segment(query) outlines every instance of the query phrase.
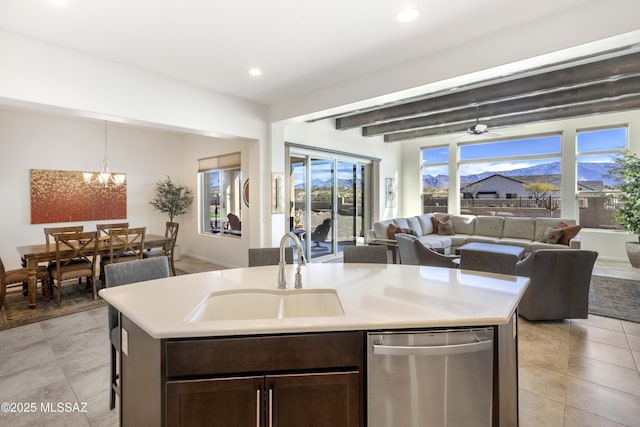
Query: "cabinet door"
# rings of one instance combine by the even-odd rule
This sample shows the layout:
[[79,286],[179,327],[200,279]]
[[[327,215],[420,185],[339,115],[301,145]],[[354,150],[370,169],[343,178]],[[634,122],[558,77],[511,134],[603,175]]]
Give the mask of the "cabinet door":
[[[358,372],[341,372],[333,373],[266,376],[267,418],[272,417],[274,427],[354,427],[360,425],[360,381]],[[266,425],[270,425],[268,418]]]
[[263,424],[263,413],[262,409],[264,376],[257,377],[228,378],[218,379],[178,381],[170,381],[166,383],[166,390],[167,426],[200,426],[223,427],[233,426],[244,427],[255,427]]

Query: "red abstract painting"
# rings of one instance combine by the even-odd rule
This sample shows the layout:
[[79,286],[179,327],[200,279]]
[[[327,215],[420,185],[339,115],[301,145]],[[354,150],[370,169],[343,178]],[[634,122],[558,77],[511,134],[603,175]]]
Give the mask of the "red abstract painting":
[[31,194],[31,223],[36,224],[117,219],[126,219],[126,182],[119,186],[107,187],[84,183],[83,172],[77,171],[45,170],[33,169],[30,172]]

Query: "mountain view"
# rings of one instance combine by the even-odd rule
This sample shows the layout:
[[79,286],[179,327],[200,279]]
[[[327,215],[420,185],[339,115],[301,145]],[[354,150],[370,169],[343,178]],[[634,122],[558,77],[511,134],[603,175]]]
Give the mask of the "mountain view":
[[[481,180],[495,174],[498,174],[526,182],[539,181],[544,177],[551,177],[545,181],[555,182],[559,183],[560,175],[560,162],[553,162],[526,168],[516,169],[505,171],[495,171],[469,175],[460,177],[462,186]],[[616,164],[610,163],[578,163],[578,181],[603,181],[605,187],[612,187],[616,185],[616,179],[607,172]],[[423,184],[425,187],[438,188],[448,188],[448,175],[428,176],[423,176]]]

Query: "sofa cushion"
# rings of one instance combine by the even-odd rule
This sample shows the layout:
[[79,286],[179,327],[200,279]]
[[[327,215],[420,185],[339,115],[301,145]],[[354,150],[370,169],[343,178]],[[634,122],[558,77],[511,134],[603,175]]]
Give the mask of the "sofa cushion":
[[472,215],[450,215],[450,218],[453,224],[453,227],[457,235],[458,234],[466,234],[471,235],[475,234],[475,221],[476,217]]
[[422,235],[426,235],[431,234],[434,232],[434,228],[432,220],[432,218],[434,218],[433,214],[424,214],[417,217],[417,218],[420,223],[422,231]]
[[534,240],[535,223],[534,218],[516,217],[505,217],[504,220],[503,232],[502,237],[507,238],[523,239]]
[[393,222],[396,226],[407,229],[410,228],[407,218],[395,218],[394,220],[393,218]]
[[503,230],[504,218],[500,216],[477,216],[475,223],[475,230],[474,234],[477,235],[493,237],[499,238],[503,236]]
[[407,217],[408,226],[411,230],[415,231],[417,236],[420,236],[424,234],[431,234],[429,233],[424,233],[420,222],[418,217],[409,217],[408,219]]
[[508,238],[502,237],[504,238],[499,239],[497,243],[505,245],[516,246],[524,248],[526,252],[530,252],[531,250],[532,240],[528,239]]
[[488,243],[493,243],[497,244],[499,242],[500,238],[496,237],[479,235],[472,235],[467,238],[467,243],[473,242]]
[[446,255],[450,254],[450,249],[452,245],[452,239],[448,236],[440,236],[436,234],[430,234],[419,237],[419,240],[424,246],[436,249],[438,253],[446,254]]
[[538,241],[533,241],[531,244],[531,250],[532,252],[536,250],[543,249],[567,249],[567,247],[563,245],[547,243],[545,243]]
[[373,225],[373,229],[375,233],[375,237],[381,239],[387,239],[388,235],[387,231],[389,224],[393,224],[393,220],[389,219],[391,220],[386,220],[375,222]]

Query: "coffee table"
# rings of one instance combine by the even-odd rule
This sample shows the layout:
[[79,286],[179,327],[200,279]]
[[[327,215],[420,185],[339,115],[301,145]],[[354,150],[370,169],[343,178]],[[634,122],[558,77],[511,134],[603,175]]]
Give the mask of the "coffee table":
[[488,243],[472,242],[464,245],[459,248],[460,254],[460,268],[474,270],[513,275],[515,275],[517,262],[523,258],[525,252],[524,248],[516,246]]

